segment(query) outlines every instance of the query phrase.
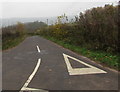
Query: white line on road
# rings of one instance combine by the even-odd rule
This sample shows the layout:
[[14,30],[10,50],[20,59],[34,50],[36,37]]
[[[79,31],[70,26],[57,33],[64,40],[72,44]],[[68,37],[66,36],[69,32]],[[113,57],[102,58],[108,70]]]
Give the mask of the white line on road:
[[35,92],[49,92],[46,90],[33,88],[28,88],[27,86],[26,91]]
[[37,48],[37,49],[40,54],[40,49],[38,45]]
[[26,90],[27,87],[33,78],[37,71],[40,65],[41,61],[41,59],[38,59],[37,65],[36,66],[34,70],[31,75],[30,75],[28,79],[24,85],[21,89],[22,90]]
[[[88,64],[82,61],[70,56],[63,53],[64,59],[65,59],[65,63],[66,63],[69,74],[70,75],[78,75],[91,74],[104,73],[108,73],[98,68]],[[72,68],[72,67],[68,58],[70,58],[74,60],[79,62],[80,63],[85,65],[89,67],[90,68]]]

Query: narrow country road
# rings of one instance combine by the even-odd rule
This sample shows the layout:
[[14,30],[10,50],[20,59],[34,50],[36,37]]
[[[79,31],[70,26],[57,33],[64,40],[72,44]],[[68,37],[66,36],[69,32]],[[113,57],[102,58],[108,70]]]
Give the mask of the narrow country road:
[[2,84],[3,90],[42,90],[39,92],[48,92],[48,90],[118,90],[118,73],[115,71],[111,70],[96,63],[87,58],[84,57],[76,54],[71,51],[68,50],[57,45],[52,42],[37,36],[33,36],[27,38],[20,44],[16,47],[3,52],[2,59],[3,70],[2,75],[3,79],[2,80],[3,86]]

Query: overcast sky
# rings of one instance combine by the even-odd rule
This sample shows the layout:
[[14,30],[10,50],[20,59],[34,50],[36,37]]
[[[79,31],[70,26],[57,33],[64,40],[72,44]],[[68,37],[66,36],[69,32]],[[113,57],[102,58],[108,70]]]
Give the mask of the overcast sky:
[[40,2],[33,0],[28,1],[30,2],[26,1],[28,2],[23,2],[22,0],[19,2],[14,2],[15,1],[13,0],[13,2],[6,2],[8,1],[4,2],[0,2],[1,9],[0,10],[0,17],[5,18],[13,18],[15,17],[20,18],[37,17],[51,17],[58,16],[64,13],[68,16],[76,15],[83,11],[85,11],[87,9],[94,7],[100,6],[104,6],[106,4],[117,4],[117,0],[108,0],[110,1],[106,0],[107,1],[103,0],[104,2],[101,2],[102,0],[99,1],[97,0],[99,2],[97,2],[93,0],[89,1],[91,0],[82,0],[85,2],[78,2],[78,0],[74,2],[70,0],[68,3],[68,1],[66,2]]

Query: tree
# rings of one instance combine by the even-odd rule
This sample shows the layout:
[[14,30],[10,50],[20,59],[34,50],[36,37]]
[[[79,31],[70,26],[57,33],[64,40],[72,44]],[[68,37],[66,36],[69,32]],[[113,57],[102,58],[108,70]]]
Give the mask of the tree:
[[18,22],[16,26],[16,32],[20,35],[26,34],[25,33],[25,27],[23,23],[19,22]]

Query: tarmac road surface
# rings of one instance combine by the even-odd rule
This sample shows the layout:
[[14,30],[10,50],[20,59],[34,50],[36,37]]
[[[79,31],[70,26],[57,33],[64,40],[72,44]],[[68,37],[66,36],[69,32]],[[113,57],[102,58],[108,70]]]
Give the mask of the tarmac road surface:
[[102,66],[98,64],[83,56],[79,55],[76,54],[71,51],[64,48],[56,44],[41,37],[36,36],[32,36],[25,39],[22,43],[17,46],[13,48],[3,52],[2,59],[2,84],[2,89],[5,90],[33,90],[37,90],[40,92],[48,92],[48,90],[118,90],[118,72],[115,71]]

